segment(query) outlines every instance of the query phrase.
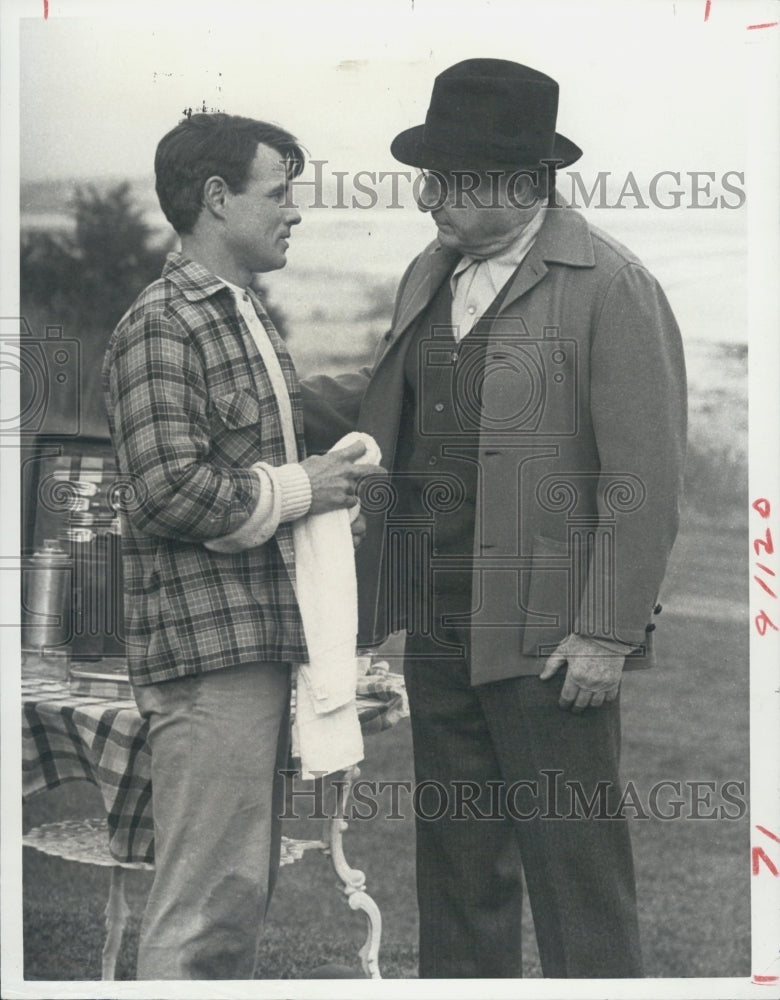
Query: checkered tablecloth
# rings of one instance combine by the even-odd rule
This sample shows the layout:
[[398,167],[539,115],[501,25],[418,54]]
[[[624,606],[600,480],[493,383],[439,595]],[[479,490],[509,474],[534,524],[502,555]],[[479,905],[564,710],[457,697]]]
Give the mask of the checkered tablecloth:
[[[67,682],[23,675],[22,684],[23,798],[73,780],[88,780],[100,789],[108,820],[109,846],[112,855],[119,861],[153,862],[153,826],[151,800],[150,754],[146,741],[147,725],[141,718],[133,701],[71,694]],[[361,677],[358,688],[358,709],[364,735],[381,732],[409,714],[402,676],[380,669]]]

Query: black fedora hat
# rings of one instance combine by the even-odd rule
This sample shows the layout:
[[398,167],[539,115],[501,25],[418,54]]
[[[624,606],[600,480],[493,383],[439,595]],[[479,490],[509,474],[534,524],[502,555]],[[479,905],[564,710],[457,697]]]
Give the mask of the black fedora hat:
[[408,129],[396,136],[391,145],[392,155],[404,164],[435,170],[473,170],[497,168],[533,168],[545,161],[563,168],[573,163],[583,154],[577,145],[555,131],[559,90],[557,82],[547,75],[520,64],[501,59],[475,58],[459,62],[436,76],[425,124]]

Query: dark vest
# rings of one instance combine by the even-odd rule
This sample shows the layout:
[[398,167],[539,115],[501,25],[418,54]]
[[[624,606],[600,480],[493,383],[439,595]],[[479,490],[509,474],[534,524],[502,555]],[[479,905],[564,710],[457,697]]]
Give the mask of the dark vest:
[[393,481],[399,498],[393,513],[395,521],[405,524],[406,542],[399,547],[397,571],[407,580],[407,592],[416,619],[431,599],[435,616],[444,613],[465,613],[470,611],[475,512],[478,484],[477,450],[480,402],[479,389],[483,376],[487,334],[501,295],[460,344],[454,339],[451,318],[452,296],[449,280],[445,280],[415,326],[404,364],[405,390]]

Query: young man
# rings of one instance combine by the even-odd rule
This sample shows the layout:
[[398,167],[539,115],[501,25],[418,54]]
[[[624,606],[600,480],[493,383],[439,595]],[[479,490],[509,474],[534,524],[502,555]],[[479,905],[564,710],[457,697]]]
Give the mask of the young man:
[[181,238],[181,252],[170,253],[160,279],[143,292],[115,329],[105,358],[104,384],[111,434],[127,491],[122,519],[128,661],[138,707],[150,726],[155,832],[155,877],[143,919],[137,977],[145,979],[252,979],[258,938],[279,864],[279,769],[287,760],[291,662],[305,662],[307,653],[297,601],[291,522],[305,515],[354,505],[356,480],[372,468],[353,462],[366,450],[360,443],[331,456],[304,458],[299,388],[293,365],[259,298],[248,288],[253,274],[284,267],[292,228],[302,220],[287,198],[288,183],[303,167],[304,157],[293,136],[272,124],[224,114],[202,114],[184,120],[159,142],[155,163],[158,196],[164,213]]
[[418,800],[417,867],[421,977],[514,977],[522,975],[520,930],[524,870],[545,977],[634,977],[642,975],[631,846],[626,819],[620,813],[618,692],[624,668],[648,665],[655,602],[677,529],[686,429],[685,370],[680,335],[664,293],[636,256],[552,199],[554,168],[575,163],[582,151],[556,130],[558,84],[543,73],[506,60],[471,58],[437,76],[425,123],[397,135],[390,148],[398,160],[424,170],[418,203],[434,220],[438,238],[412,262],[400,283],[393,320],[371,373],[306,383],[307,441],[322,449],[355,424],[376,437],[395,492],[363,505],[376,510],[359,553],[364,644],[401,625],[407,628],[405,672],[413,729],[416,778],[431,794]]

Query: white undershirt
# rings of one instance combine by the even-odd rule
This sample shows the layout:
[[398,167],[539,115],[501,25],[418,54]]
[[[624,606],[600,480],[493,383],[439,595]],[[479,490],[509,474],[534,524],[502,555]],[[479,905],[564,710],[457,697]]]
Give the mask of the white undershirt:
[[266,368],[278,406],[284,441],[287,464],[275,467],[259,461],[251,469],[260,481],[260,489],[257,505],[247,520],[237,529],[225,536],[204,543],[207,548],[220,552],[238,552],[264,543],[275,533],[279,523],[296,520],[308,512],[311,502],[311,485],[306,471],[298,462],[297,446],[291,402],[279,360],[265,328],[248,293],[240,287],[221,279],[233,294],[237,307],[251,334]]
[[292,409],[288,390],[278,358],[264,325],[257,314],[255,306],[246,290],[221,278],[232,292],[238,309],[254,339],[267,371],[279,408],[287,461],[294,462],[298,460]]

